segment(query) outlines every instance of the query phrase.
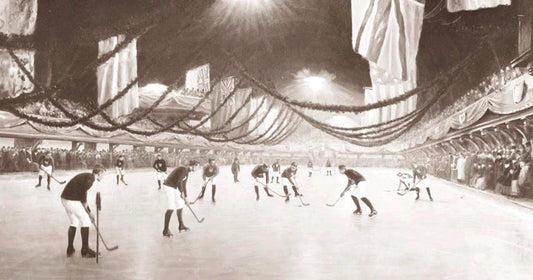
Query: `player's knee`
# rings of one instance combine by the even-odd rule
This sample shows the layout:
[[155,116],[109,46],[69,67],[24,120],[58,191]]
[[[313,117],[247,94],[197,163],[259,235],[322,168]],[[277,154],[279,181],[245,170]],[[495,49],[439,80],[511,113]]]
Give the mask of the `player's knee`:
[[87,215],[81,219],[81,227],[90,227],[91,223],[91,221],[88,215]]

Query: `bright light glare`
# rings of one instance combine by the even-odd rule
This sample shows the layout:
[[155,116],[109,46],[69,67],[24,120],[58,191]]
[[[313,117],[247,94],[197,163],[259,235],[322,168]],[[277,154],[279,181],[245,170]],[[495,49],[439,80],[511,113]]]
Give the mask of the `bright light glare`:
[[309,76],[311,77],[306,77],[305,76],[304,81],[309,88],[314,91],[317,92],[323,89],[327,82],[328,81],[324,78],[319,76]]

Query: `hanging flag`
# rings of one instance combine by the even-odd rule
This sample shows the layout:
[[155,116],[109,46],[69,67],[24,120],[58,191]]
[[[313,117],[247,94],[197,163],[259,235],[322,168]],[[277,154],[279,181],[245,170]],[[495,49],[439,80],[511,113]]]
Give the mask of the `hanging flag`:
[[[137,78],[137,61],[136,38],[129,43],[129,44],[98,67],[97,71],[98,93],[98,104],[100,105],[111,99],[128,86],[131,82]],[[128,91],[123,97],[116,101],[108,108],[107,113],[114,118],[131,113],[134,109],[139,107],[139,98],[138,87],[137,84],[128,90]],[[118,35],[99,42],[98,45],[99,49],[98,58],[114,50],[125,39],[125,35]]]
[[[252,94],[252,88],[245,88],[243,89],[239,89],[235,92],[233,104],[230,109],[231,113],[229,116],[233,115],[238,109],[242,108],[233,120],[229,128],[233,128],[242,124],[247,121],[252,112],[250,108],[249,104],[244,104],[248,96]],[[249,123],[248,123],[235,130],[227,134],[230,139],[236,137],[246,134],[249,128]]]
[[466,11],[476,10],[486,8],[493,8],[502,5],[507,5],[507,6],[511,5],[511,0],[447,0],[447,8],[449,12],[453,12]]
[[204,65],[200,66],[190,70],[186,74],[186,80],[185,87],[187,90],[198,91],[204,94],[210,91],[210,67],[209,63]]
[[30,35],[34,33],[37,16],[38,4],[37,0],[0,0],[0,33],[9,35],[13,34],[18,35]]
[[414,70],[416,73],[416,56],[418,49],[418,44],[422,27],[424,11],[424,0],[352,0],[352,42],[354,50],[369,61],[374,63],[380,68],[388,72],[391,77],[402,80],[407,80],[410,72]]
[[[223,79],[214,85],[212,94],[211,95],[211,111],[214,112],[224,101],[230,93],[234,91],[236,82],[235,77],[231,76]],[[230,115],[230,108],[234,102],[234,100],[228,100],[224,106],[218,110],[218,112],[210,119],[211,123],[211,128],[213,130],[222,128]]]
[[[0,33],[7,35],[23,35],[21,36],[31,35],[34,33],[37,14],[37,0],[0,0]],[[0,98],[11,97],[15,97],[21,94],[33,91],[34,85],[18,65],[13,57],[9,53],[7,49],[0,48]],[[26,50],[18,49],[13,51],[15,55],[30,74],[34,76],[34,58],[35,52],[32,50]]]

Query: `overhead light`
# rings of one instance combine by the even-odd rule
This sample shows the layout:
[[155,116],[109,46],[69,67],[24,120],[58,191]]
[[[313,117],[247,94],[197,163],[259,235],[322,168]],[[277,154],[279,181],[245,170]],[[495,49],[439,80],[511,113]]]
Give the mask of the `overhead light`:
[[308,87],[312,90],[316,92],[317,92],[323,89],[327,82],[327,81],[324,77],[316,76],[310,76],[304,78],[304,81],[307,86]]

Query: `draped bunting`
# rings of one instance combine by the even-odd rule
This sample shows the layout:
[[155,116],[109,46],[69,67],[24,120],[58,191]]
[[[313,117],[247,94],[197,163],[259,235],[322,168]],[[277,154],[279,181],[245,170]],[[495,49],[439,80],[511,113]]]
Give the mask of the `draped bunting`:
[[[235,77],[231,76],[221,80],[216,84],[214,85],[213,92],[211,96],[211,111],[215,110],[219,107],[229,94],[235,90]],[[218,129],[224,126],[225,121],[230,118],[232,113],[232,109],[235,105],[235,93],[220,110],[210,119],[211,125],[211,129]]]
[[480,99],[463,109],[443,120],[430,120],[426,125],[431,129],[423,129],[417,130],[417,134],[412,136],[408,143],[400,148],[404,149],[425,143],[428,139],[437,140],[446,136],[450,129],[462,129],[473,125],[477,122],[489,111],[496,114],[503,115],[515,113],[533,106],[533,76],[525,74],[508,83],[502,90],[496,91]]
[[[32,35],[35,29],[35,25],[37,16],[37,0],[0,0],[0,33],[8,35]],[[15,97],[23,93],[31,92],[34,88],[34,85],[19,67],[9,53],[7,49],[0,49],[0,85],[0,98]],[[35,52],[30,50],[13,50],[14,53],[20,60],[33,77],[34,74],[34,58]]]
[[25,35],[30,35],[34,33],[37,16],[38,5],[37,0],[2,0],[0,3],[0,33],[6,34]]
[[[106,62],[99,66],[97,70],[98,92],[98,104],[101,105],[118,94],[122,90],[133,80],[137,78],[137,60],[136,39],[134,39],[126,47],[110,58]],[[131,113],[134,109],[139,107],[139,101],[138,86],[134,85],[125,96],[113,103],[107,111],[108,114],[114,118]],[[99,50],[98,57],[101,57],[112,50],[125,39],[125,35],[118,35],[99,42],[98,46]]]
[[186,76],[186,82],[185,86],[187,90],[191,90],[198,91],[205,93],[210,91],[210,64],[206,64],[187,71]]
[[[370,75],[372,82],[372,90],[367,90],[365,94],[373,95],[367,99],[369,104],[400,96],[417,87],[417,74],[416,59],[422,27],[424,12],[424,3],[416,0],[352,0],[352,41],[354,50],[368,60],[370,65]],[[366,114],[370,119],[366,121],[368,125],[380,122],[386,122],[412,112],[416,107],[416,95],[407,100],[390,106],[378,109],[381,112]]]
[[[176,114],[180,111],[187,111],[194,107],[202,98],[191,96],[182,95],[183,89],[179,90],[170,92],[154,111],[155,113],[160,112],[166,112],[172,114],[172,113]],[[149,107],[160,98],[161,94],[166,91],[166,87],[163,87],[158,90],[150,90],[144,87],[139,89],[139,93],[140,105],[141,108],[147,108]],[[212,111],[209,102],[203,102],[196,111],[199,113],[208,114]]]
[[447,8],[449,12],[456,12],[470,10],[476,10],[486,8],[491,8],[496,7],[500,5],[511,5],[511,0],[447,0]]

